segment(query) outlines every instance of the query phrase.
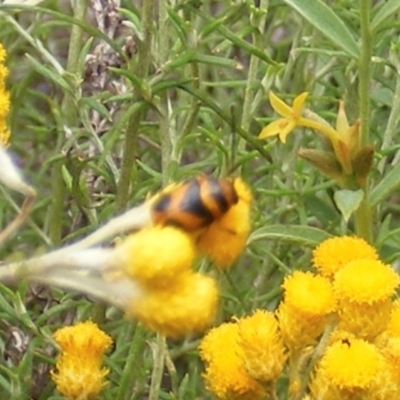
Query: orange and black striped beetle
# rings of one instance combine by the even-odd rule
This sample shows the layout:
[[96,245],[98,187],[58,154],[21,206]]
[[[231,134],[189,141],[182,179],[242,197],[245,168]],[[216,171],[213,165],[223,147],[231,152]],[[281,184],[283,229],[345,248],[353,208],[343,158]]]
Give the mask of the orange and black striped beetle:
[[217,219],[223,216],[239,199],[233,183],[233,179],[215,178],[199,175],[192,179],[185,182],[169,191],[162,192],[152,205],[152,216],[154,224],[165,225],[172,225],[183,229],[188,232],[192,232],[208,226]]

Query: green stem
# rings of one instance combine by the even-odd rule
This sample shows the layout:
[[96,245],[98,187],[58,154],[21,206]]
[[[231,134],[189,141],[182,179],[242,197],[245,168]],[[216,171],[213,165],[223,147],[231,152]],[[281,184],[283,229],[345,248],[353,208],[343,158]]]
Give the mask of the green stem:
[[[164,186],[168,183],[170,178],[169,175],[170,166],[172,159],[172,129],[169,117],[169,106],[168,90],[164,90],[160,95],[159,110],[160,137],[161,153],[161,166],[162,182]],[[158,36],[159,60],[159,65],[163,65],[168,61],[170,45],[169,44],[168,16],[167,7],[167,2],[161,1],[158,8],[159,20]]]
[[[396,133],[396,129],[397,125],[398,117],[400,113],[400,77],[396,72],[395,77],[396,81],[390,113],[387,123],[382,142],[381,151],[383,151],[390,147],[393,143],[393,138]],[[395,51],[392,51],[391,53],[390,59],[394,65],[398,72],[400,68],[400,62]],[[381,174],[384,170],[388,162],[387,156],[385,157],[378,163],[378,169]]]
[[[49,237],[51,238],[53,245],[58,245],[61,241],[62,237],[63,217],[65,212],[64,205],[64,199],[65,185],[62,176],[62,168],[64,164],[64,160],[55,163],[52,173],[51,181],[52,183],[52,202],[50,211],[49,226]],[[71,34],[69,44],[67,64],[65,72],[73,78],[72,82],[78,83],[80,79],[79,62],[79,56],[82,48],[83,38],[83,30],[79,25],[75,24],[71,28]],[[69,126],[75,126],[78,121],[78,117],[76,100],[79,95],[78,85],[77,83],[71,92],[65,92],[61,106],[62,114],[62,124]],[[88,1],[77,1],[74,8],[74,19],[78,21],[84,21],[87,9]],[[61,148],[65,136],[59,133],[56,146],[56,153]]]
[[[70,74],[72,77],[76,77],[75,82],[77,83],[76,88],[78,88],[79,79],[77,75],[79,72],[79,58],[83,42],[83,29],[78,24],[74,24],[71,29],[71,33],[68,52],[68,56],[66,68],[66,73]],[[78,115],[76,101],[77,94],[74,90],[73,93],[65,92],[61,108],[63,113],[64,119],[70,127],[77,121]],[[88,0],[81,1],[76,1],[74,7],[74,18],[75,20],[84,22],[88,3]],[[63,135],[59,135],[60,140],[63,140]]]
[[160,397],[160,389],[164,368],[164,363],[166,348],[166,340],[164,336],[160,334],[157,334],[156,341],[153,345],[153,358],[154,358],[152,375],[151,379],[151,383],[148,400],[158,400]]
[[[258,82],[257,76],[259,69],[259,65],[260,61],[259,57],[252,53],[250,58],[250,62],[244,97],[244,101],[241,122],[241,126],[244,131],[248,131],[253,118],[254,96],[254,91],[255,83]],[[269,0],[261,0],[259,7],[254,13],[254,18],[259,18],[256,22],[256,30],[252,37],[252,41],[255,47],[259,48],[263,48],[265,20],[266,20]],[[246,142],[242,137],[238,144],[238,150],[245,151]],[[256,16],[256,12],[261,14],[257,15]]]
[[[116,201],[116,209],[119,211],[125,209],[128,203],[131,189],[131,183],[136,164],[135,162],[137,149],[137,142],[140,126],[144,113],[144,109],[142,108],[132,115],[128,122],[124,146],[124,150],[122,158],[121,175],[117,188]],[[155,0],[144,0],[141,7],[142,13],[142,40],[138,42],[138,46],[137,63],[132,63],[131,68],[138,77],[144,81],[147,79],[152,57],[152,41],[153,13]],[[135,88],[132,91],[132,102],[137,101],[141,96],[139,89]]]
[[[115,400],[122,400],[130,398],[134,387],[135,381],[140,381],[139,377],[140,375],[141,364],[140,359],[146,344],[144,331],[140,325],[132,326],[127,333],[125,342],[130,342],[131,344],[128,353],[126,357],[123,371],[118,383],[119,387]],[[133,337],[132,336],[132,330],[135,329]],[[134,380],[133,377],[137,378]]]
[[369,135],[370,113],[370,95],[371,73],[372,40],[370,29],[370,9],[371,5],[369,0],[360,0],[360,7],[361,41],[361,53],[359,67],[359,95],[360,117],[360,143],[361,147],[369,145]]
[[[190,106],[186,115],[185,120],[176,141],[183,139],[189,134],[190,134],[196,121],[200,108],[200,102],[193,96],[189,96]],[[195,22],[192,14],[185,8],[183,12],[184,19],[188,27],[187,42],[188,49],[189,49],[195,52],[198,44],[198,38]],[[190,63],[190,77],[192,80],[192,85],[196,90],[200,90],[200,67],[198,62],[194,61]],[[175,145],[173,148],[173,154],[178,163],[180,162],[182,152],[181,147]]]
[[[368,0],[360,0],[359,4],[361,33],[361,53],[359,67],[359,95],[360,117],[360,147],[368,146],[370,142],[369,134],[370,114],[370,95],[371,73],[372,40],[370,28],[370,20],[371,2]],[[364,190],[364,199],[355,213],[355,226],[357,235],[363,238],[369,242],[373,241],[372,226],[372,213],[368,203],[369,186],[367,181]]]

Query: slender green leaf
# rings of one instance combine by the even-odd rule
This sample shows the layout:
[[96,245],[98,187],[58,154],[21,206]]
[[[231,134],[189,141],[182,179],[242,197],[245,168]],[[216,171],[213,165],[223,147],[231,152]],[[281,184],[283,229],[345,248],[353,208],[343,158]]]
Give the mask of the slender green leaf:
[[382,180],[374,188],[371,192],[370,196],[369,201],[370,206],[373,207],[377,205],[395,191],[400,188],[400,164],[399,164],[391,170],[388,174],[384,176]]
[[370,27],[372,31],[375,31],[380,28],[381,24],[387,22],[387,19],[394,15],[400,8],[400,1],[398,0],[389,0],[380,8],[373,18]]
[[310,23],[330,40],[345,51],[350,56],[356,59],[359,59],[359,48],[355,39],[352,34],[341,19],[333,11],[328,5],[319,0],[284,0],[284,2],[298,12]]
[[120,45],[98,29],[88,23],[72,17],[64,13],[61,13],[47,8],[36,6],[29,6],[21,4],[10,4],[6,5],[4,4],[0,4],[0,10],[4,10],[8,12],[17,11],[25,11],[41,13],[51,15],[57,19],[66,23],[78,25],[88,33],[93,36],[105,41],[117,53],[124,56],[123,52]]
[[[226,123],[231,124],[231,117],[224,112],[210,97],[206,95],[202,92],[196,89],[186,85],[179,85],[178,87],[183,90],[191,94],[196,98],[206,105],[222,118]],[[254,147],[266,160],[270,161],[270,157],[267,151],[263,147],[258,139],[244,130],[240,126],[236,126],[236,131],[243,139]]]
[[289,225],[270,225],[256,230],[250,235],[249,241],[266,240],[277,240],[296,244],[302,246],[314,247],[324,240],[328,239],[331,235],[325,231],[315,228],[307,226]]
[[28,54],[25,55],[35,70],[40,74],[51,81],[57,86],[61,87],[64,90],[70,93],[72,93],[72,89],[68,83],[64,78],[60,76],[60,74],[55,71],[51,69],[46,65],[37,61],[33,57]]

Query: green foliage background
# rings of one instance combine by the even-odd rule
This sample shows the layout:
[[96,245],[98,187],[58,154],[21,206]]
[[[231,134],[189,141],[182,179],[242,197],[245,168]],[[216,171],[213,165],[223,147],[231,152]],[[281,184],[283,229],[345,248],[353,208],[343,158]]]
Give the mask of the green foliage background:
[[[344,99],[351,124],[359,117],[360,95],[359,81],[365,61],[360,54],[360,13],[363,2],[351,0],[324,1],[279,0],[239,1],[121,1],[120,8],[95,11],[96,2],[77,1],[73,9],[68,2],[47,0],[37,6],[1,6],[0,39],[8,53],[9,83],[13,101],[9,121],[12,134],[10,149],[19,165],[40,196],[25,226],[0,249],[4,261],[30,257],[80,237],[125,209],[138,204],[166,184],[206,172],[215,176],[241,175],[251,185],[254,195],[253,230],[246,252],[229,271],[218,275],[222,296],[218,323],[260,307],[274,309],[280,298],[280,282],[289,271],[310,268],[310,248],[328,236],[354,232],[353,219],[346,225],[333,201],[336,185],[296,156],[297,148],[319,146],[316,134],[298,129],[285,146],[274,139],[263,142],[256,138],[262,127],[275,118],[266,98],[271,88],[289,103],[300,92],[309,91],[308,107],[334,125],[339,99]],[[115,347],[108,358],[111,382],[103,394],[104,399],[211,399],[204,388],[196,348],[198,337],[168,343],[166,369],[159,384],[160,339],[125,319],[119,310],[109,309],[101,316],[101,308],[83,295],[21,282],[12,287],[0,286],[0,394],[10,399],[59,399],[47,372],[54,366],[55,351],[50,337],[54,330],[75,320],[96,319],[115,341]],[[373,55],[368,97],[371,105],[369,117],[370,141],[376,148],[376,162],[371,175],[371,201],[374,207],[374,243],[385,261],[397,261],[400,245],[398,229],[400,207],[396,191],[399,185],[399,147],[397,143],[400,87],[399,78],[399,1],[373,1],[368,32]],[[8,190],[1,187],[0,214],[3,226],[15,216],[20,199]],[[212,272],[211,266],[203,263],[199,268]]]

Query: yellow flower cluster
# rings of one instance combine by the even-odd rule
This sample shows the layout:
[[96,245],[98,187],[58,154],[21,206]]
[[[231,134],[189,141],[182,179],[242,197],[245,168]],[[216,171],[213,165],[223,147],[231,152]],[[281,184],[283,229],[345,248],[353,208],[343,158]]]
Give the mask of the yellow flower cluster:
[[372,146],[361,146],[359,128],[360,124],[358,120],[350,127],[344,107],[344,103],[340,101],[335,129],[316,114],[308,111],[307,116],[303,116],[304,110],[304,103],[309,93],[303,92],[294,99],[292,107],[288,105],[278,97],[270,90],[269,99],[272,107],[281,117],[264,127],[259,135],[261,139],[279,135],[281,142],[285,143],[287,135],[297,127],[305,127],[320,132],[327,139],[322,143],[326,146],[329,142],[330,150],[304,149],[298,150],[298,155],[316,167],[322,172],[332,178],[342,187],[349,189],[356,189],[364,186],[372,165],[373,154],[374,150]]
[[[286,367],[289,380],[289,398],[326,400],[355,399],[371,400],[400,398],[400,300],[393,300],[400,282],[398,274],[389,266],[379,260],[376,250],[362,239],[356,237],[345,236],[331,238],[321,243],[313,252],[313,263],[318,273],[297,271],[285,278],[283,285],[284,297],[274,314],[264,311],[257,311],[252,317],[240,319],[234,324],[225,324],[210,331],[200,345],[200,354],[206,365],[205,379],[207,388],[223,400],[231,399],[238,400],[250,398],[258,399],[268,395],[275,399],[274,386]],[[224,373],[223,357],[234,357],[229,374]],[[260,384],[265,393],[260,394],[260,387],[255,384]],[[229,331],[229,339],[224,343]]]
[[[244,248],[250,229],[250,209],[251,197],[248,187],[239,179],[235,179],[232,184],[239,200],[233,204],[219,217],[214,219],[203,228],[193,231],[188,231],[179,226],[162,225],[158,224],[147,227],[129,236],[117,246],[114,252],[115,258],[114,263],[118,265],[118,274],[109,277],[115,280],[130,280],[139,286],[139,293],[131,297],[124,307],[128,317],[136,318],[149,328],[170,337],[182,336],[189,333],[202,331],[210,326],[215,317],[218,301],[218,290],[215,280],[192,269],[196,256],[205,254],[220,267],[225,267],[234,261]],[[168,197],[165,198],[172,203],[175,201],[173,189],[181,187],[175,185],[167,189]],[[174,218],[179,218],[177,206],[174,206]],[[182,211],[183,218],[191,218]],[[182,198],[182,192],[180,188],[179,194]],[[186,198],[177,200],[185,202]]]
[[10,135],[6,120],[9,112],[10,106],[10,95],[6,88],[5,81],[8,75],[8,70],[6,66],[5,67],[6,52],[4,48],[0,42],[0,144],[4,146],[8,143]]
[[222,400],[263,400],[268,392],[268,386],[274,383],[281,374],[287,358],[277,322],[273,313],[257,309],[252,316],[238,320],[234,323],[225,323],[211,330],[203,339],[199,347],[200,355],[207,366],[204,376],[207,388]]
[[86,400],[95,399],[107,383],[104,379],[108,375],[109,370],[105,368],[101,368],[104,352],[112,345],[112,340],[109,336],[99,329],[95,323],[88,321],[71,326],[64,327],[56,331],[54,335],[54,339],[60,348],[61,352],[56,361],[56,369],[51,372],[51,376],[56,385],[58,391],[63,395],[66,400]]

